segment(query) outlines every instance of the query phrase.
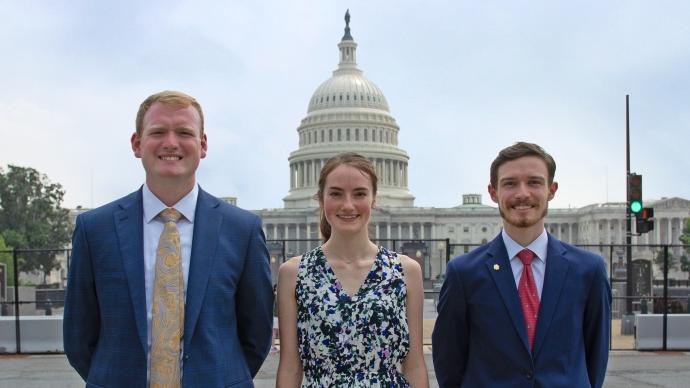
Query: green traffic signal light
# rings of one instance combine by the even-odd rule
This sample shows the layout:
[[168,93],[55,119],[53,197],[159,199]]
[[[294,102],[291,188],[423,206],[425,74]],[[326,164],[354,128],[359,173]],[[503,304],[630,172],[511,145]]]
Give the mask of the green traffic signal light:
[[636,215],[643,210],[642,195],[642,175],[634,173],[628,175],[627,185],[628,203],[629,211]]
[[635,200],[634,200],[630,202],[630,210],[631,212],[636,214],[640,212],[641,211],[643,206],[641,201]]

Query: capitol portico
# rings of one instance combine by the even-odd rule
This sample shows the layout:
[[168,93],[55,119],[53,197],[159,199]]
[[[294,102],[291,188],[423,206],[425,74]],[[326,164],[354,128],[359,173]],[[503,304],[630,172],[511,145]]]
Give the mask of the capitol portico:
[[[362,154],[372,161],[379,177],[378,206],[372,214],[371,229],[372,237],[378,240],[426,240],[424,256],[421,260],[425,279],[432,279],[443,273],[446,248],[444,242],[431,240],[447,239],[452,244],[460,244],[451,254],[456,255],[473,248],[469,245],[488,242],[500,232],[501,222],[497,208],[483,204],[481,194],[464,194],[458,206],[450,208],[414,207],[414,197],[408,188],[408,171],[410,158],[406,152],[398,147],[398,139],[407,129],[401,130],[391,112],[383,92],[371,81],[365,78],[357,63],[357,44],[352,36],[349,25],[349,14],[346,14],[345,32],[338,45],[339,63],[332,75],[318,87],[308,101],[307,113],[297,129],[298,148],[289,155],[290,186],[282,209],[265,209],[256,211],[263,219],[267,240],[319,240],[319,221],[318,204],[314,198],[321,168],[327,159],[341,152],[350,151]],[[620,244],[625,243],[625,202],[588,205],[580,208],[550,209],[546,221],[547,230],[561,240],[579,245]],[[633,244],[678,244],[683,224],[690,215],[690,201],[680,198],[664,198],[644,203],[655,209],[655,227],[652,232],[633,238]],[[317,243],[304,241],[289,241],[285,250],[285,256],[301,254]],[[276,271],[280,259],[272,263]],[[682,254],[677,248],[675,254]]]

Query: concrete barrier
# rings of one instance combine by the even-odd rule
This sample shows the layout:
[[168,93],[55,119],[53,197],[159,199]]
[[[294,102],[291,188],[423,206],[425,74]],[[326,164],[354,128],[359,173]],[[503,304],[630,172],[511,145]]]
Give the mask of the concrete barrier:
[[[21,351],[29,353],[58,352],[63,352],[63,341],[62,330],[63,316],[20,316]],[[17,351],[16,342],[15,319],[13,316],[2,316],[0,319],[0,352],[12,353]]]
[[[638,350],[659,350],[663,348],[663,314],[638,314],[635,318],[635,348]],[[690,350],[690,314],[667,314],[667,350]]]

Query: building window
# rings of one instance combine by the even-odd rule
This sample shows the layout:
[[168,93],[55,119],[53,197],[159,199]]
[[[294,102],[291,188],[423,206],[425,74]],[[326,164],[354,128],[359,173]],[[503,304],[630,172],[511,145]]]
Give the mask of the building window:
[[355,130],[355,141],[359,141],[359,130],[357,127]]
[[337,141],[341,141],[342,140],[341,135],[341,129],[337,129]]
[[350,141],[350,130],[348,127],[346,130],[346,141]]
[[481,229],[483,233],[486,233],[487,231],[487,227],[483,226],[485,227],[481,227],[483,228]]
[[364,131],[364,136],[363,140],[366,141],[368,141],[368,129],[365,128]]
[[464,228],[463,226],[463,232],[465,233],[469,233],[470,230],[469,227],[465,226]]
[[329,129],[329,142],[333,142],[333,133],[332,129]]

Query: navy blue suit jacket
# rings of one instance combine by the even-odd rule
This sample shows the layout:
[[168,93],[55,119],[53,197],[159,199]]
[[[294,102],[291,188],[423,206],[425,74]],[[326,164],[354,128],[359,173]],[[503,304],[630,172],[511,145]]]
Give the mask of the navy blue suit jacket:
[[[270,348],[273,298],[267,249],[259,217],[223,202],[200,189],[196,209],[187,290],[184,326],[183,387],[253,387],[252,379],[258,371]],[[87,387],[147,387],[147,318],[144,279],[142,189],[100,208],[83,213],[77,218],[72,245],[72,252],[64,314],[64,349],[70,363],[86,382]]]
[[449,262],[438,305],[438,315],[433,334],[433,360],[438,383],[442,387],[602,387],[608,359],[611,294],[603,259],[597,255],[559,241],[549,234],[544,282],[533,349],[529,347],[520,300],[505,245],[500,234],[493,241]]

